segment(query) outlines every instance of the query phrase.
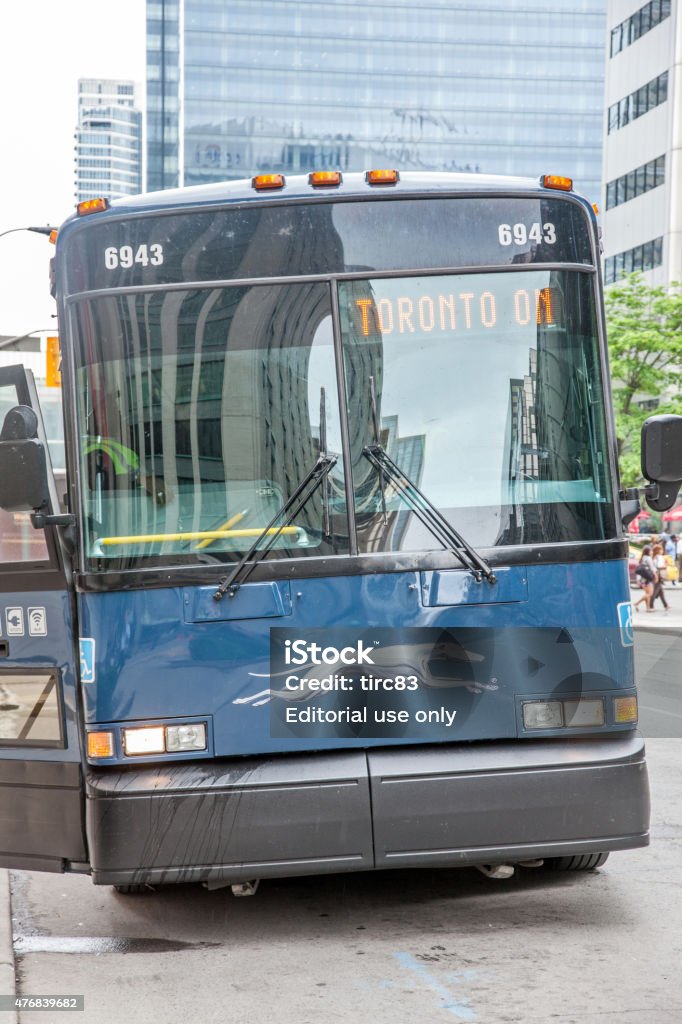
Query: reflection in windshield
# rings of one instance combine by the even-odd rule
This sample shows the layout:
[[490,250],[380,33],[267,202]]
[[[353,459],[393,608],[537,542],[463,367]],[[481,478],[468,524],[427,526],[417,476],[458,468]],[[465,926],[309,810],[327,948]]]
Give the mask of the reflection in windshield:
[[[89,556],[129,567],[149,558],[188,562],[239,559],[291,495],[319,456],[320,447],[320,391],[325,388],[326,440],[329,451],[341,444],[328,286],[317,284],[189,291],[96,299],[80,306],[79,424]],[[342,460],[329,476],[326,517],[319,491],[276,539],[269,557],[300,556],[348,550]]]
[[361,551],[431,548],[434,542],[397,494],[389,495],[389,523],[384,526],[380,480],[363,455],[363,448],[374,441],[367,379],[375,377],[382,445],[404,474],[413,480],[447,518],[473,544],[486,546],[602,538],[613,532],[605,421],[591,288],[588,275],[551,271],[355,281],[339,285],[357,518]]

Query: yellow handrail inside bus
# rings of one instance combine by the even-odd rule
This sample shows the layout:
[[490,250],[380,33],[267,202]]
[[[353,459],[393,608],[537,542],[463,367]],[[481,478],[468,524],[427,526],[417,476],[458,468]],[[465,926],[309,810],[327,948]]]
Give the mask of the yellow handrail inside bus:
[[[140,543],[149,543],[166,541],[213,540],[223,538],[246,538],[259,536],[263,531],[258,528],[242,528],[244,529],[167,533],[110,537],[100,538],[97,542],[105,546]],[[267,536],[278,532],[283,535],[291,535],[300,533],[300,528],[295,526],[285,526],[280,530],[276,527],[268,529]]]
[[[245,517],[248,510],[244,510],[236,513],[229,518],[219,526],[217,528],[218,531],[224,531],[228,530]],[[201,550],[213,543],[213,538],[209,538],[201,541],[193,550]]]

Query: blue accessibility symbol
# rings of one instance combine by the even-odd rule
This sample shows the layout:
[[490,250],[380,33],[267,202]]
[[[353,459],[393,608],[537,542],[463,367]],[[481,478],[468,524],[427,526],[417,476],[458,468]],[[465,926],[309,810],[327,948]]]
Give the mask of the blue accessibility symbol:
[[86,684],[95,682],[95,642],[94,638],[80,638],[80,678],[82,683]]
[[622,602],[617,605],[617,610],[620,629],[621,642],[623,646],[630,646],[634,645],[633,609],[631,602]]

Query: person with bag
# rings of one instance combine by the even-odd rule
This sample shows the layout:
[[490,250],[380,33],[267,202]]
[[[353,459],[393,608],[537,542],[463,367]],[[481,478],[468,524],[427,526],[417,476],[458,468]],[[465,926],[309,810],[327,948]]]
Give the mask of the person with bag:
[[639,605],[645,604],[647,613],[653,611],[652,602],[655,581],[657,575],[655,565],[652,558],[652,552],[650,546],[645,546],[642,551],[635,575],[641,586],[643,591],[643,595],[634,605],[635,610],[639,611]]
[[668,568],[661,544],[656,544],[653,548],[652,555],[655,571],[655,576],[652,595],[650,604],[653,611],[655,601],[660,598],[666,612],[666,614],[669,610],[669,606],[665,596],[663,584],[668,579]]

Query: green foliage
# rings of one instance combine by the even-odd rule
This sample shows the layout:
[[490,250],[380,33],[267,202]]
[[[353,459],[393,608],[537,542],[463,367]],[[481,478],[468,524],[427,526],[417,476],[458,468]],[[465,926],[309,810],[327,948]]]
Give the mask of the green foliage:
[[643,421],[653,413],[641,409],[638,401],[657,398],[656,413],[682,413],[682,285],[673,282],[669,287],[645,285],[640,273],[632,273],[608,289],[605,298],[607,328],[621,478],[624,487],[642,484],[640,465],[640,432]]

